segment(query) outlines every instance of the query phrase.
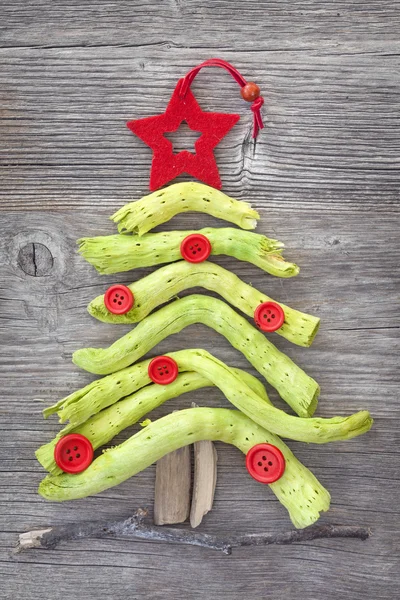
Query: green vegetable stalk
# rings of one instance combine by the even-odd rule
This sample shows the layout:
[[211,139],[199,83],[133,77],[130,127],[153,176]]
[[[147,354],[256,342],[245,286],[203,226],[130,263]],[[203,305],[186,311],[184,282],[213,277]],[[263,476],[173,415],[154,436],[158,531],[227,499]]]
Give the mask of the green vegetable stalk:
[[[205,262],[194,264],[184,261],[165,266],[128,286],[134,295],[134,306],[128,313],[121,315],[112,314],[107,309],[104,303],[104,295],[100,295],[90,302],[88,310],[92,316],[103,322],[128,324],[139,322],[157,307],[176,297],[182,291],[196,286],[218,293],[227,301],[252,318],[257,305],[272,299],[243,281],[231,272],[213,263]],[[300,346],[306,347],[310,346],[319,328],[320,319],[311,315],[295,310],[279,302],[285,313],[285,323],[275,332],[279,335]]]
[[261,428],[240,412],[226,409],[192,408],[170,414],[150,424],[119,446],[107,450],[92,463],[84,472],[74,475],[65,474],[47,476],[39,485],[39,493],[45,498],[52,501],[63,501],[77,499],[101,492],[122,482],[143,470],[171,451],[200,440],[218,440],[235,445],[245,454],[255,444],[267,442],[277,446],[285,456],[286,468],[282,478],[269,486],[289,512],[291,520],[297,528],[304,528],[317,520],[320,512],[328,510],[330,501],[329,493],[321,485],[311,472],[296,459],[289,449],[280,439]]
[[78,241],[80,254],[102,274],[109,274],[128,271],[137,268],[145,267],[174,262],[181,259],[180,246],[184,238],[193,233],[200,233],[208,238],[212,247],[212,255],[227,255],[242,261],[251,263],[272,275],[283,278],[293,277],[299,273],[299,267],[293,263],[286,262],[281,255],[284,245],[279,241],[270,239],[265,236],[232,228],[205,228],[200,230],[176,231],[145,234],[141,237],[130,235],[120,235],[100,236],[92,238],[83,238]]
[[[97,413],[89,417],[87,421],[77,426],[70,423],[60,431],[54,439],[40,447],[36,452],[36,457],[45,469],[54,474],[63,472],[56,464],[54,457],[55,445],[60,438],[72,432],[81,434],[90,440],[94,449],[104,445],[124,429],[135,423],[141,418],[168,400],[179,396],[184,393],[201,388],[214,385],[210,380],[195,372],[181,372],[175,381],[168,385],[148,385]],[[239,369],[230,369],[235,373],[263,400],[270,403],[265,389],[260,381],[248,373]],[[104,379],[104,394],[107,387],[111,390],[115,382],[110,376]]]
[[95,374],[108,374],[123,368],[135,362],[162,340],[171,335],[194,323],[202,323],[212,328],[227,338],[233,347],[241,351],[255,368],[260,372],[297,414],[306,417],[312,415],[316,408],[319,389],[317,382],[309,376],[284,354],[277,349],[265,336],[221,300],[201,295],[191,295],[170,304],[147,317],[130,332],[105,349],[86,348],[76,351],[73,355],[73,362],[78,366]]
[[213,188],[196,182],[185,182],[171,185],[148,195],[138,200],[125,205],[110,218],[118,225],[118,230],[136,233],[140,236],[157,226],[168,221],[179,213],[193,211],[210,214],[215,217],[231,222],[244,229],[255,229],[259,215],[248,203],[236,200]]

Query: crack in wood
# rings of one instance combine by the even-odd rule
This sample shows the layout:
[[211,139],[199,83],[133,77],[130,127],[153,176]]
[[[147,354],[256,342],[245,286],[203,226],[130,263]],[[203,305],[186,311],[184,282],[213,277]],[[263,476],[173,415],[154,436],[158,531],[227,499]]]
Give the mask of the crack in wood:
[[54,262],[53,257],[49,249],[43,244],[33,242],[25,245],[20,250],[18,254],[18,265],[26,274],[35,277],[42,277],[48,275],[52,268]]

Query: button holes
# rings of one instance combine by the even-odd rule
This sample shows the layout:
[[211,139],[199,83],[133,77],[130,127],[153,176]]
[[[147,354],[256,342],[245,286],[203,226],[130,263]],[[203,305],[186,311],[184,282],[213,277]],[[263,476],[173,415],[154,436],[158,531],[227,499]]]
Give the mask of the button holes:
[[78,449],[77,445],[76,447],[75,445],[73,448],[74,451],[77,451]]
[[262,466],[262,462],[260,460],[258,463],[258,466]]
[[124,300],[124,296],[122,296],[120,298],[122,302]]
[[119,294],[117,292],[116,294],[116,298],[119,298]]
[[68,448],[66,451],[67,454],[70,454],[71,450]]
[[169,374],[169,371],[167,370],[166,369],[165,374]]
[[71,462],[73,459],[73,458],[71,455],[68,460]]
[[264,456],[262,458],[263,461],[266,461],[266,458],[268,457]]
[[120,301],[118,301],[118,305],[122,305],[122,302]]
[[113,302],[114,303],[118,302],[117,301],[114,297]]
[[272,466],[273,462],[272,464],[272,461],[268,461],[268,465],[271,466]]
[[77,460],[78,459],[80,458],[80,454],[78,452],[76,455]]
[[268,472],[268,468],[266,467],[264,467],[264,471],[267,472]]
[[273,315],[272,313],[271,318],[275,319],[276,315],[274,313]]

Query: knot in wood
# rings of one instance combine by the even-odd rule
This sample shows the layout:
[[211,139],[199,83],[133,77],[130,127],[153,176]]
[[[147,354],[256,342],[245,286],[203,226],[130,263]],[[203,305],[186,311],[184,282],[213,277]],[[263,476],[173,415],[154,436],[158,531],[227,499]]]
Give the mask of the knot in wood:
[[43,244],[33,242],[25,245],[19,250],[18,257],[18,265],[28,275],[36,277],[42,277],[49,274],[53,267],[54,259],[49,249]]

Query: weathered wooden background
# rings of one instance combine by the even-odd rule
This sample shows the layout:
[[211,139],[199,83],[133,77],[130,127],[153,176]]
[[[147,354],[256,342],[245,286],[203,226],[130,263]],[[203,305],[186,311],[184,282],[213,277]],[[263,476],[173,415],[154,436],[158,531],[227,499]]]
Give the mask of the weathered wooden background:
[[[13,600],[122,599],[248,600],[275,599],[393,600],[399,597],[399,387],[396,378],[398,319],[399,206],[400,10],[395,0],[258,2],[173,0],[131,2],[2,0],[0,6],[1,314],[1,382],[0,597]],[[332,492],[332,508],[322,522],[371,525],[374,534],[368,542],[324,540],[303,545],[238,550],[231,558],[202,549],[114,540],[72,542],[51,552],[35,551],[15,557],[10,554],[18,533],[31,528],[95,517],[127,517],[137,506],[153,506],[154,467],[100,496],[62,505],[47,503],[35,493],[43,473],[33,452],[59,429],[55,419],[42,421],[40,397],[50,404],[93,378],[70,363],[71,351],[83,346],[107,345],[128,329],[98,323],[85,312],[86,303],[116,279],[127,283],[146,271],[102,278],[76,255],[75,239],[115,231],[107,217],[122,204],[147,192],[151,152],[124,127],[127,119],[163,112],[177,79],[198,62],[215,55],[229,60],[264,91],[266,128],[254,147],[250,139],[252,114],[229,75],[214,69],[200,73],[193,88],[203,108],[241,113],[242,119],[216,150],[225,192],[253,203],[262,214],[259,231],[286,242],[286,255],[302,267],[300,277],[282,282],[248,265],[222,258],[218,261],[280,301],[322,317],[322,327],[311,350],[297,348],[274,335],[273,340],[322,384],[318,415],[327,416],[368,408],[377,420],[371,433],[350,442],[324,446],[289,445]],[[249,479],[240,454],[234,448],[218,445],[219,467],[215,507],[200,527],[204,532],[282,531],[290,526],[286,513],[268,489]],[[244,358],[216,334],[202,326],[194,326],[159,345],[157,352],[186,347],[204,347],[232,365],[249,368]],[[189,404],[228,405],[217,390],[189,394],[157,410],[156,417]],[[214,219],[187,214],[175,219],[168,227],[185,228],[217,223]]]

